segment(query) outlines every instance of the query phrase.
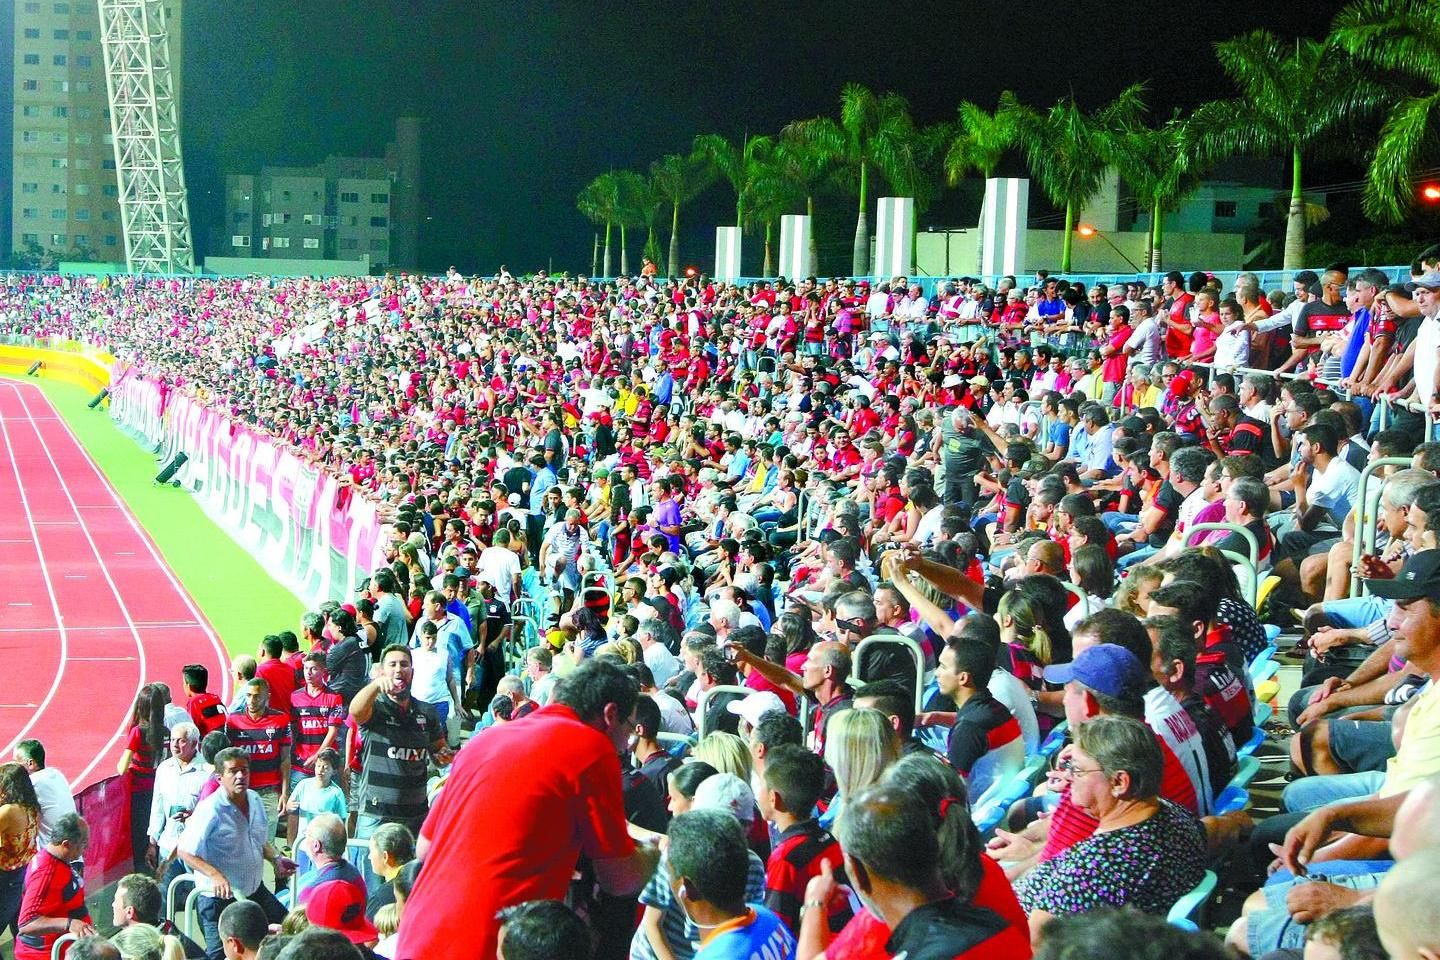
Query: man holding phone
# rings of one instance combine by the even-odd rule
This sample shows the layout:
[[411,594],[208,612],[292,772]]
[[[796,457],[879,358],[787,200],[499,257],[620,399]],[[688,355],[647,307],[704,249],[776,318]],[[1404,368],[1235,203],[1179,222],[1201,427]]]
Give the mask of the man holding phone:
[[147,863],[153,870],[164,864],[166,881],[184,872],[184,867],[175,856],[175,850],[186,821],[195,807],[199,793],[209,776],[209,767],[199,755],[200,734],[196,725],[187,722],[174,725],[170,732],[169,742],[171,753],[157,768],[148,829]]

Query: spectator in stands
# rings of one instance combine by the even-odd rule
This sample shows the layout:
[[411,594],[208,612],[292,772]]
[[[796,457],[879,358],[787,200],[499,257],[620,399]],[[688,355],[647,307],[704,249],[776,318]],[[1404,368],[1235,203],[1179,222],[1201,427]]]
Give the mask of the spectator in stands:
[[223,910],[234,901],[237,892],[258,904],[272,923],[284,918],[284,909],[262,882],[262,867],[267,860],[273,863],[277,882],[282,882],[295,868],[294,862],[278,854],[273,846],[263,804],[258,794],[249,789],[250,759],[242,749],[230,747],[217,754],[216,767],[220,777],[221,788],[200,802],[187,822],[178,845],[179,855],[189,869],[198,874],[199,915],[209,960],[221,960],[224,954],[217,923]]
[[343,610],[338,610],[332,615],[331,624],[339,631],[339,639],[325,651],[326,661],[326,673],[330,690],[340,695],[348,710],[352,700],[367,683],[369,656],[359,637],[355,634],[353,617]]
[[356,694],[350,705],[350,714],[364,734],[356,839],[368,839],[383,822],[399,822],[417,832],[427,810],[426,789],[431,758],[443,767],[452,757],[445,731],[433,706],[410,696],[413,673],[410,649],[393,645],[383,650],[379,677]]
[[833,721],[835,725],[825,745],[824,760],[834,774],[837,789],[836,795],[821,818],[822,825],[828,826],[843,809],[848,797],[877,781],[886,768],[900,756],[898,739],[888,717],[879,711],[871,709],[850,709],[836,715]]
[[147,829],[157,766],[164,757],[166,746],[166,730],[163,720],[163,705],[156,696],[152,685],[147,684],[138,692],[132,711],[129,735],[117,766],[117,773],[126,779],[130,800],[130,835],[134,872],[142,872],[146,869]]
[[34,738],[18,741],[14,750],[14,762],[19,764],[27,771],[39,805],[41,814],[38,842],[42,846],[49,842],[50,832],[59,818],[76,810],[74,798],[67,780],[59,770],[46,766],[46,753],[42,743]]
[[[1393,960],[1381,941],[1374,912],[1368,904],[1334,911],[1307,926],[1304,956],[1310,960]],[[1398,951],[1393,956],[1402,956],[1404,952]]]
[[1047,925],[1045,938],[1035,949],[1034,960],[1110,960],[1121,955],[1136,960],[1228,960],[1231,956],[1221,943],[1208,933],[1189,931],[1132,908],[1124,908],[1117,910],[1105,910],[1054,917]]
[[291,710],[291,695],[298,685],[296,673],[292,665],[284,661],[284,643],[279,635],[268,635],[263,638],[258,651],[256,676],[265,680],[269,686],[271,707],[288,716]]
[[[946,750],[949,763],[968,781],[970,791],[979,797],[994,782],[1016,771],[1024,764],[1025,747],[1019,723],[1006,707],[990,692],[989,685],[996,666],[996,644],[970,635],[949,638],[940,654],[936,675],[939,694],[950,699],[955,706],[954,718],[948,717],[950,729]],[[926,714],[929,722],[936,722],[937,714]]]
[[337,932],[343,935],[353,944],[361,948],[361,956],[373,956],[369,949],[379,941],[379,933],[364,913],[365,901],[364,886],[338,880],[329,880],[319,884],[312,890],[304,909],[312,929],[323,929]]
[[366,893],[365,879],[346,856],[348,840],[343,819],[331,813],[320,813],[307,823],[302,848],[311,865],[311,869],[299,877],[296,905],[305,905],[314,890],[323,884],[335,881],[349,883],[356,887],[363,897]]
[[853,701],[847,683],[851,668],[851,657],[847,647],[838,642],[820,641],[811,647],[803,663],[802,672],[798,675],[783,667],[752,655],[742,646],[732,645],[726,649],[733,651],[737,664],[742,662],[756,670],[777,686],[782,686],[798,694],[808,694],[816,705],[813,723],[813,743],[815,751],[823,755],[829,722],[835,716],[849,708]]
[[1437,893],[1437,879],[1440,875],[1440,848],[1432,848],[1421,852],[1395,867],[1380,885],[1374,904],[1374,915],[1379,936],[1391,960],[1428,960],[1440,954],[1440,938],[1430,913],[1420,905],[1434,904]]
[[291,713],[293,732],[293,745],[290,783],[292,790],[305,778],[315,776],[315,758],[325,749],[341,750],[345,745],[345,707],[341,696],[327,689],[325,682],[325,655],[312,652],[305,655],[302,662],[303,685],[291,694]]
[[218,695],[208,691],[208,670],[203,664],[190,664],[182,668],[182,682],[187,698],[185,707],[191,719],[200,731],[202,737],[212,732],[223,729],[227,710]]
[[[489,954],[498,933],[493,917],[499,909],[529,899],[562,897],[581,852],[591,857],[601,888],[616,894],[637,892],[654,869],[658,854],[654,847],[634,844],[625,833],[619,758],[633,729],[637,691],[635,683],[614,663],[586,660],[556,686],[555,702],[528,717],[523,724],[507,724],[492,730],[462,751],[420,835],[419,855],[427,861],[401,927],[398,953],[440,960]],[[494,866],[520,856],[533,866],[520,877]],[[464,943],[452,935],[458,922],[471,924],[473,936]],[[484,819],[473,816],[476,808],[490,811]]]
[[1152,592],[1150,598],[1149,612],[1151,616],[1173,615],[1190,628],[1197,646],[1195,689],[1222,720],[1236,742],[1244,744],[1249,738],[1254,726],[1253,708],[1244,679],[1247,668],[1245,656],[1238,646],[1230,640],[1230,631],[1217,622],[1218,604],[1213,585],[1184,580],[1175,580]]
[[766,869],[765,904],[784,921],[792,932],[799,932],[800,911],[810,879],[819,873],[821,863],[827,858],[833,866],[840,863],[839,846],[829,832],[819,826],[812,813],[825,788],[825,769],[823,761],[813,753],[795,745],[782,745],[767,754],[761,789],[756,795],[760,813],[773,826],[775,841]]
[[187,820],[199,802],[200,792],[212,771],[199,755],[199,729],[189,722],[175,725],[170,732],[170,755],[157,768],[151,806],[148,812],[146,862],[152,871],[163,867],[161,875],[168,882],[183,872],[183,865],[175,858],[176,847]]
[[1119,716],[1091,718],[1079,726],[1070,756],[1072,802],[1098,821],[1097,831],[1054,858],[1040,863],[1019,882],[1016,893],[1030,917],[1031,936],[1040,941],[1049,918],[1061,914],[1082,913],[1105,906],[1132,906],[1161,915],[1203,878],[1205,847],[1202,831],[1192,815],[1159,797],[1163,760],[1153,733],[1137,720]]
[[396,879],[407,865],[415,859],[415,838],[403,824],[383,824],[372,836],[369,845],[369,865],[376,882],[367,899],[366,914],[372,921],[382,907],[396,902]]
[[221,914],[218,926],[219,936],[223,945],[225,960],[253,960],[258,954],[261,944],[269,934],[270,928],[265,911],[256,903],[249,901],[236,901],[227,906]]
[[498,960],[549,960],[560,957],[588,960],[592,953],[590,933],[576,914],[558,900],[537,900],[506,908],[500,915],[501,928],[498,937]]
[[286,941],[283,948],[276,956],[276,960],[368,960],[364,952],[353,942],[348,934],[340,930],[318,926],[313,924]]
[[112,925],[119,928],[135,925],[147,925],[155,927],[162,935],[174,938],[186,958],[203,958],[206,951],[186,936],[180,933],[173,923],[164,917],[164,897],[161,886],[150,876],[142,874],[129,874],[115,884],[115,893],[112,905]]
[[247,786],[260,796],[269,827],[268,837],[275,836],[281,810],[287,806],[290,786],[291,742],[291,720],[289,715],[269,707],[269,682],[258,676],[247,682],[244,707],[228,714],[225,731],[233,746],[244,751],[250,759],[250,772]]
[[659,706],[652,697],[643,694],[637,699],[634,743],[630,752],[636,770],[655,786],[661,798],[668,797],[668,780],[670,773],[682,763],[679,757],[672,756],[657,738],[662,729],[662,720]]
[[1223,721],[1195,689],[1195,674],[1198,654],[1193,634],[1178,617],[1158,616],[1145,619],[1144,624],[1154,646],[1154,653],[1150,663],[1152,673],[1158,683],[1180,702],[1199,733],[1208,767],[1208,782],[1213,789],[1222,789],[1234,775],[1237,764],[1237,745]]
[[26,875],[24,893],[19,912],[14,950],[16,960],[51,960],[53,946],[62,935],[69,934],[78,938],[95,934],[95,929],[86,905],[82,862],[89,842],[89,827],[77,813],[64,815],[56,824],[49,842],[37,854]]
[[93,934],[77,940],[70,944],[66,955],[69,960],[123,960],[120,950],[107,940],[97,934]]

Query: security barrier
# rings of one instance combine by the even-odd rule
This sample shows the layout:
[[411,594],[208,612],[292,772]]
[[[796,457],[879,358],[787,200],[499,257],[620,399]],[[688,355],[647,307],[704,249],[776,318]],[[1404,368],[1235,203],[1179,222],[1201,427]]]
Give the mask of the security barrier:
[[41,364],[38,374],[41,378],[57,380],[78,386],[92,393],[97,393],[110,385],[110,368],[113,358],[106,354],[92,351],[80,344],[71,344],[54,347],[43,347],[0,343],[0,375],[23,376],[37,361]]

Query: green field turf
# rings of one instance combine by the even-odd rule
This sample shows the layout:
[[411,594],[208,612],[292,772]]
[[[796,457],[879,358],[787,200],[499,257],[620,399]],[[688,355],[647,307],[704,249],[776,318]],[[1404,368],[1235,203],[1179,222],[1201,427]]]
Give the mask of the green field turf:
[[228,652],[254,654],[262,635],[287,630],[298,631],[298,620],[304,609],[299,600],[209,519],[185,490],[152,484],[157,468],[154,457],[113,425],[106,411],[86,409],[91,396],[81,388],[58,382],[30,380],[38,383],[157,545],[167,562],[216,630]]

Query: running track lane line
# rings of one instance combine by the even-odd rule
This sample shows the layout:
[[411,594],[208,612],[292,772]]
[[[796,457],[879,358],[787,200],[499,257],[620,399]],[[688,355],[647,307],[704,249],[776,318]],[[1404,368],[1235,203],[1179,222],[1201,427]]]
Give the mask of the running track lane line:
[[[192,630],[191,623],[205,632],[215,656],[211,672],[220,678],[219,687],[222,697],[229,697],[228,658],[214,631],[176,578],[148,535],[119,497],[113,486],[56,412],[42,392],[34,385],[12,385],[33,431],[58,479],[59,484],[77,517],[85,507],[105,507],[119,510],[132,537],[142,543],[154,567],[138,575],[151,574],[156,567],[191,618],[190,624],[182,621],[175,624]],[[139,685],[153,678],[147,676],[147,641],[142,631],[161,625],[137,620],[131,616],[123,595],[101,553],[94,533],[81,519],[81,527],[137,645],[140,669]],[[71,484],[57,459],[77,464],[83,461],[98,490],[109,500],[108,504],[77,504]],[[116,732],[85,769],[71,782],[82,786],[93,769],[108,756],[129,725],[127,702],[125,716]],[[168,674],[196,658],[189,655],[175,656],[172,643],[169,657],[163,657],[167,682],[176,682]],[[50,415],[34,416],[29,399],[37,396],[42,410],[48,409]],[[43,435],[39,422],[55,423],[57,427],[46,427]],[[81,478],[77,470],[67,474],[73,481]],[[165,646],[158,637],[149,642]],[[116,551],[132,557],[134,551]]]
[[[14,481],[16,495],[29,530],[35,558],[50,604],[59,639],[59,662],[48,690],[29,718],[4,748],[3,758],[12,756],[15,745],[29,733],[53,701],[60,687],[67,661],[68,649],[68,638],[53,585],[50,579],[42,546],[25,491],[6,419],[0,416],[0,434]],[[6,698],[21,701],[21,695]]]
[[[90,473],[100,484],[112,506],[119,510],[131,531],[140,542],[175,594],[181,601],[190,615],[189,621],[133,621],[139,628],[178,626],[195,626],[202,630],[209,641],[216,658],[211,671],[212,693],[215,676],[220,678],[219,694],[228,705],[231,694],[230,656],[208,620],[162,556],[149,533],[144,529],[85,447],[79,441],[39,387],[31,384],[13,384],[22,395],[22,404],[30,421],[59,421],[59,431],[68,442],[68,449],[79,453]],[[39,398],[50,414],[38,417],[31,414],[25,398],[30,391]],[[119,551],[117,555],[134,556],[134,551]]]
[[[112,579],[90,531],[81,520],[77,505],[54,458],[37,424],[29,420],[29,412],[24,403],[23,390],[12,385],[6,396],[19,403],[25,414],[25,418],[5,416],[7,423],[3,424],[7,437],[13,436],[10,423],[23,423],[54,474],[53,488],[43,482],[37,484],[35,474],[30,475],[30,489],[44,488],[49,496],[58,493],[68,505],[70,513],[76,518],[71,525],[81,534],[88,545],[93,558],[82,560],[75,554],[66,555],[60,562],[68,566],[83,564],[88,571],[92,562],[109,586],[112,600],[118,609],[120,618],[129,625],[122,633],[128,633],[135,646],[138,668],[134,690],[119,708],[123,717],[117,729],[100,747],[80,774],[71,778],[70,783],[72,790],[79,788],[92,769],[108,756],[115,742],[130,726],[129,707],[134,701],[146,681],[147,663],[143,640],[134,626],[120,593]],[[89,735],[89,726],[84,715],[74,715],[72,703],[61,715],[52,718],[51,724],[69,736],[75,736],[77,722],[82,735],[78,739],[95,742]],[[106,710],[102,690],[80,690],[80,695],[94,698],[92,709],[97,713]],[[57,683],[67,670],[74,676],[80,669],[67,648],[66,656],[57,675]],[[92,636],[88,642],[102,644],[95,650],[86,652],[112,652],[114,648],[104,645],[105,637]],[[103,689],[112,696],[116,691],[114,686],[108,685]],[[11,454],[18,461],[21,457],[12,443]],[[7,401],[4,405],[8,412],[13,405]],[[47,572],[47,580],[53,585],[55,581]],[[77,616],[78,610],[71,609],[72,617]],[[47,731],[46,736],[53,740],[54,736]],[[108,709],[114,709],[117,704],[111,703]],[[33,514],[35,508],[26,506]],[[75,692],[70,690],[72,700]],[[25,451],[33,456],[34,451]],[[71,687],[77,682],[72,679]],[[96,602],[103,602],[96,596]],[[88,744],[82,749],[89,750]]]

